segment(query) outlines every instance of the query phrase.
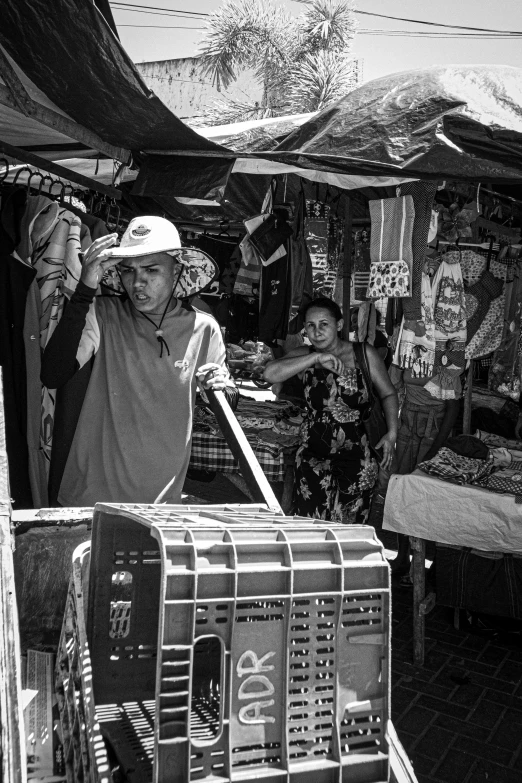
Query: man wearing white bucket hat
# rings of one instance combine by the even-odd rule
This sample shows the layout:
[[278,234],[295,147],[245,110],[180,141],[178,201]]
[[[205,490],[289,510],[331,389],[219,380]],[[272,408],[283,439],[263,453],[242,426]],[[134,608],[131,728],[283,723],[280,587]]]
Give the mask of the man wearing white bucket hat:
[[[232,403],[238,396],[225,365],[226,353],[219,326],[213,317],[183,305],[175,295],[181,275],[190,263],[190,250],[182,248],[178,232],[172,223],[160,217],[149,216],[132,219],[118,247],[116,233],[96,240],[85,253],[80,282],[49,342],[42,361],[42,383],[49,388],[60,388],[83,366],[93,359],[91,376],[65,468],[58,499],[63,506],[90,506],[97,502],[153,502],[168,483],[175,477],[164,500],[179,503],[190,456],[190,444],[197,378],[204,389],[224,389]],[[102,275],[115,266],[127,297],[95,297]]]

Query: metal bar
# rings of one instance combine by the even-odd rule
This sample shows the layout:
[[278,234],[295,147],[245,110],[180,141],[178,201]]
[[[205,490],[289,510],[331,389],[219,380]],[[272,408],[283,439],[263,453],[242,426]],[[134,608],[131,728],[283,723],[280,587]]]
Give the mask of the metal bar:
[[281,507],[243,431],[222,391],[206,390],[206,394],[211,408],[217,420],[219,426],[234,456],[238,460],[241,473],[245,480],[255,502],[264,502],[273,513],[283,514]]
[[425,645],[425,618],[421,611],[421,605],[425,597],[425,555],[426,543],[424,539],[414,537],[410,537],[413,556],[412,560],[413,564],[413,654],[414,664],[421,666],[424,664]]
[[350,306],[350,292],[352,257],[352,229],[353,211],[351,207],[351,197],[345,196],[344,244],[343,251],[343,288],[342,292],[343,302],[343,308],[342,306],[344,320],[343,331],[343,339],[348,340],[351,327]]
[[142,151],[147,154],[156,156],[197,157],[224,158],[229,158],[233,159],[245,157],[253,157],[248,153],[246,154],[225,149],[221,150],[154,150],[149,149]]
[[34,166],[57,176],[63,179],[69,180],[86,188],[106,195],[116,200],[121,200],[122,196],[122,192],[115,188],[102,184],[53,162],[44,159],[32,153],[17,147],[11,145],[6,142],[0,140],[0,153],[3,153],[21,162]]
[[127,164],[131,162],[132,156],[130,151],[107,143],[96,134],[73,120],[33,100],[27,92],[23,84],[0,49],[0,72],[8,87],[0,86],[0,103],[37,121],[67,136],[112,158]]
[[10,519],[11,506],[9,488],[7,455],[4,422],[3,393],[2,378],[0,369],[0,627],[3,631],[0,635],[0,779],[6,783],[24,783],[26,778],[25,741],[24,737],[21,690],[21,661],[18,616],[15,589],[13,554],[13,544]]

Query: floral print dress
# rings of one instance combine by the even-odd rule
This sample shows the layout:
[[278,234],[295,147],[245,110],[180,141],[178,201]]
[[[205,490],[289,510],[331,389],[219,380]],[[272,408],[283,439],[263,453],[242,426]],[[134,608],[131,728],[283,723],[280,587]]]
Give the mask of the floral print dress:
[[313,367],[305,371],[303,378],[304,392],[308,410],[301,432],[301,444],[296,455],[296,480],[297,514],[335,522],[352,523],[365,523],[368,516],[372,490],[378,474],[378,462],[372,455],[362,421],[369,411],[368,395],[361,370],[357,367],[348,369],[345,375],[339,376],[326,369]]

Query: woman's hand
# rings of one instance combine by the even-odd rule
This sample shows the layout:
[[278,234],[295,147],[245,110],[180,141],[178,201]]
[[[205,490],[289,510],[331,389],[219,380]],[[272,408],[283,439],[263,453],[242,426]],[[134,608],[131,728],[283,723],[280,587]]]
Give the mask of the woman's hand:
[[383,456],[379,466],[384,470],[389,470],[392,463],[393,455],[395,448],[396,438],[395,433],[387,432],[374,447],[377,451],[382,448]]
[[113,233],[95,240],[86,251],[83,257],[82,266],[81,281],[87,286],[91,288],[97,288],[104,272],[108,269],[116,265],[119,261],[118,257],[112,258],[114,251],[110,248],[116,244],[118,240],[118,235]]
[[330,370],[338,375],[343,375],[346,371],[345,365],[338,357],[331,353],[317,353],[315,363],[316,367],[321,367],[327,370]]
[[199,368],[196,374],[202,388],[207,389],[222,390],[229,385],[229,374],[226,368],[214,363],[208,363]]

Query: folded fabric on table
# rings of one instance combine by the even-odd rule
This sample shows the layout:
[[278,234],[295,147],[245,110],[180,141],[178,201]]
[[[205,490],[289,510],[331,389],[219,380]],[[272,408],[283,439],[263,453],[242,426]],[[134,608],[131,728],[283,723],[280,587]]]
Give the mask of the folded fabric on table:
[[477,483],[488,490],[504,494],[510,494],[515,496],[515,501],[518,505],[522,504],[522,463],[518,461],[512,461],[509,467],[497,470],[492,474],[482,479]]
[[512,439],[508,439],[498,435],[481,430],[476,430],[473,436],[484,442],[491,447],[504,447],[513,450],[518,450],[522,451],[522,440]]
[[462,456],[454,452],[450,449],[446,447],[442,447],[434,458],[423,462],[419,464],[418,468],[424,472],[434,476],[460,484],[467,484],[476,483],[490,474],[494,467],[492,462],[480,459],[475,459]]

